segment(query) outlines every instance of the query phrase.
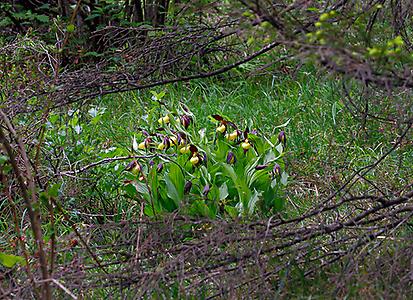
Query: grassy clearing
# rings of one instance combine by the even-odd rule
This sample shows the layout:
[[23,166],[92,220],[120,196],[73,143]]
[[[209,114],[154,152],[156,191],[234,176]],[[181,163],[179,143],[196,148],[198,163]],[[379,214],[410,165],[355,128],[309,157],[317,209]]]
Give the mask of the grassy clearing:
[[[172,85],[157,89],[166,91],[165,102],[172,107],[183,101],[197,117],[196,121],[203,126],[211,128],[216,125],[207,117],[215,113],[222,114],[239,123],[253,122],[259,130],[267,134],[273,133],[276,126],[291,119],[286,131],[288,139],[288,171],[292,177],[289,195],[292,206],[299,212],[313,204],[320,195],[330,192],[332,188],[337,188],[347,175],[354,170],[371,163],[391,147],[390,141],[397,137],[397,130],[390,125],[386,127],[373,121],[362,127],[360,122],[345,108],[341,99],[340,88],[332,78],[320,78],[315,70],[299,71],[295,77],[285,74],[242,80],[226,78],[197,81]],[[85,126],[80,136],[86,138],[90,154],[87,158],[79,151],[79,159],[86,161],[100,151],[114,146],[124,150],[118,154],[127,154],[126,149],[130,149],[133,135],[138,133],[147,112],[151,108],[148,100],[151,96],[148,90],[104,97],[93,104],[106,110],[97,126]],[[403,149],[394,153],[380,166],[369,175],[369,179],[377,178],[383,189],[404,185],[410,173],[413,154],[411,146],[405,145]],[[91,203],[97,204],[95,200],[103,205],[93,206],[99,210],[112,205],[109,197],[105,200],[104,193],[98,189],[109,189],[115,192],[119,185],[120,178],[112,167],[106,173],[98,175],[103,186],[96,185],[88,196],[92,195]],[[118,207],[111,207],[108,211],[124,210],[133,205],[127,198],[117,203]],[[358,186],[361,191],[369,186],[362,181]],[[91,107],[83,105],[82,109],[85,113]],[[72,198],[72,206],[77,207],[76,199]],[[400,171],[390,174],[390,169]]]

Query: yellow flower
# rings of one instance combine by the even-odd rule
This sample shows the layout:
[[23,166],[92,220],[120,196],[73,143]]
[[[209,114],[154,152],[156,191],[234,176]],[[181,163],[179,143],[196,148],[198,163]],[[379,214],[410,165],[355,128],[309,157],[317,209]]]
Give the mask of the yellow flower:
[[139,142],[138,149],[142,150],[146,149],[146,145],[145,142],[141,142],[140,144]]
[[164,124],[168,124],[170,121],[170,119],[168,115],[165,116],[158,119],[158,123],[161,125]]
[[157,150],[164,150],[165,148],[165,144],[164,143],[160,143],[157,148],[159,149]]
[[247,140],[241,144],[241,147],[245,150],[246,150],[250,149],[251,145]]
[[174,145],[177,145],[177,138],[175,136],[171,136],[170,139]]
[[181,148],[180,151],[181,154],[185,154],[189,152],[190,151],[190,147],[189,146],[185,146]]
[[224,124],[220,125],[219,127],[217,127],[216,131],[219,132],[224,133],[226,129],[226,126]]
[[225,134],[227,135],[225,137],[228,139],[226,140],[233,141],[237,138],[238,134],[237,131],[235,131],[229,134]]
[[190,160],[190,162],[194,165],[198,164],[199,161],[199,157],[197,156],[193,156]]

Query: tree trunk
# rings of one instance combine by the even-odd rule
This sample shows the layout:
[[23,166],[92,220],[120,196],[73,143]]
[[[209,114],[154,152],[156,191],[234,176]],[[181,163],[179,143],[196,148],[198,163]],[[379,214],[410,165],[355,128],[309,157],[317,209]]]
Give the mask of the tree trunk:
[[142,4],[140,0],[134,0],[133,7],[133,17],[132,21],[135,22],[143,22],[144,18],[143,7],[143,2]]
[[161,26],[165,25],[166,20],[168,12],[169,2],[169,0],[159,0],[158,6],[157,9],[157,15],[158,25]]

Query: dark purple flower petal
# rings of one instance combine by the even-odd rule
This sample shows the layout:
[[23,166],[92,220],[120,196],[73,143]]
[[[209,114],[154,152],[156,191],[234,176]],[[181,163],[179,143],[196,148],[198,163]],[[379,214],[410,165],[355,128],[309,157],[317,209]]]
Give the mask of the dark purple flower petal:
[[163,163],[159,163],[157,166],[157,171],[158,173],[162,171],[163,169]]
[[204,196],[207,196],[210,190],[210,186],[208,184],[204,186],[206,187],[203,188],[203,192],[202,192]]
[[279,164],[275,163],[273,170],[273,172],[272,170],[274,176],[280,176],[281,174],[281,168]]
[[126,171],[130,171],[138,165],[136,164],[138,164],[136,160],[132,160],[126,167],[125,169]]
[[191,117],[187,115],[182,115],[180,119],[181,123],[184,127],[186,129],[188,128],[191,122]]
[[166,135],[163,139],[163,143],[165,146],[166,151],[168,148],[169,150],[170,145],[171,147],[171,142],[169,138],[170,137],[166,137]]
[[254,168],[257,170],[262,170],[266,168],[267,167],[269,166],[265,165],[258,165]]
[[226,161],[228,164],[232,164],[236,163],[236,158],[235,154],[231,151],[229,151],[227,156]]
[[213,118],[218,121],[223,121],[224,119],[222,116],[215,114],[211,116],[213,117]]
[[286,138],[286,135],[284,131],[281,131],[278,136],[278,141],[284,145],[285,148],[287,140]]
[[184,187],[184,194],[188,194],[190,191],[192,187],[192,183],[191,181],[187,181]]

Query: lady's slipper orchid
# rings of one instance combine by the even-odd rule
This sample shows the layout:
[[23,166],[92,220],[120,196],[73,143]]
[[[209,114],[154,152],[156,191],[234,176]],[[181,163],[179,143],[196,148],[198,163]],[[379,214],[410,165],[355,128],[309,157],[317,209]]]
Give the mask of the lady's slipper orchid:
[[178,145],[186,145],[187,141],[187,139],[186,134],[182,132],[178,132],[177,135],[177,139]]
[[184,127],[186,129],[188,128],[191,122],[191,117],[187,115],[183,115],[182,117],[181,115],[180,121],[181,123]]
[[246,151],[250,149],[251,148],[251,144],[249,142],[247,138],[245,141],[241,143],[241,147]]
[[217,127],[216,131],[222,133],[224,133],[226,130],[226,128],[225,124],[222,124],[218,127]]
[[237,138],[238,134],[237,130],[236,132],[235,130],[234,132],[227,134],[226,135],[227,140],[232,141],[233,141]]
[[138,175],[141,170],[141,167],[139,163],[135,160],[132,161],[127,165],[125,169],[126,171],[130,171],[132,174],[137,175]]
[[173,145],[178,145],[178,141],[177,137],[173,136],[172,136],[169,138]]
[[281,131],[278,136],[278,141],[283,144],[284,148],[286,145],[287,140],[286,138],[285,131]]
[[184,189],[184,194],[188,194],[190,191],[192,187],[192,183],[191,181],[187,181],[185,184]]
[[236,163],[236,158],[235,154],[231,151],[229,151],[227,156],[226,161],[228,164],[232,164]]
[[207,196],[210,190],[210,186],[208,184],[204,186],[203,191],[204,192],[202,192],[204,196]]
[[281,174],[281,168],[279,164],[275,163],[275,164],[272,171],[274,177],[275,176],[280,176]]
[[196,165],[198,164],[200,160],[198,156],[193,156],[190,160],[190,161],[192,165]]
[[190,152],[190,147],[188,146],[182,146],[184,147],[180,148],[180,153],[182,154],[186,154]]
[[163,169],[163,163],[159,163],[157,166],[157,172],[160,173]]
[[169,149],[171,145],[171,142],[169,138],[170,137],[164,136],[161,144],[158,145],[158,149],[160,150],[164,150],[165,148],[165,150]]
[[163,149],[164,151],[165,147],[164,143],[159,143],[157,149],[162,151]]
[[138,148],[139,150],[143,150],[146,149],[146,143],[145,142],[141,142],[140,144],[139,142]]
[[165,116],[158,119],[158,123],[161,125],[164,124],[168,124],[170,121],[170,117],[167,115],[165,115]]

